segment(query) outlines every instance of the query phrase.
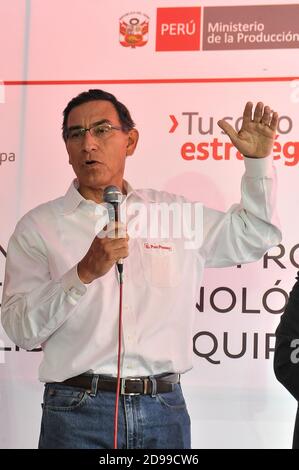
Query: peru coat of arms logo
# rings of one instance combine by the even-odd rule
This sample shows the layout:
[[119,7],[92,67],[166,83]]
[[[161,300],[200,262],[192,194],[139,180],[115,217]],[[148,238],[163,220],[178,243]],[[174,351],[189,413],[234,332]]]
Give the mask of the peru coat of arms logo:
[[134,48],[144,46],[148,41],[149,21],[149,17],[145,14],[138,12],[133,12],[123,15],[120,19],[119,28],[120,38],[120,44],[125,47],[129,47]]

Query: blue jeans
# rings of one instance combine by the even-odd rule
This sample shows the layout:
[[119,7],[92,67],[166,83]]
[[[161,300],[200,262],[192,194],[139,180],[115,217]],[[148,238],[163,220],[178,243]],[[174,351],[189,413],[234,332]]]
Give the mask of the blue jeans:
[[[56,449],[64,448],[75,449],[113,449],[113,440],[115,393],[100,391],[94,394],[90,393],[80,388],[53,383],[47,383],[45,387],[39,447],[41,449],[45,448]],[[191,444],[190,439],[190,420],[180,384],[175,384],[173,392],[150,395],[121,395],[119,400],[118,449],[189,449]]]

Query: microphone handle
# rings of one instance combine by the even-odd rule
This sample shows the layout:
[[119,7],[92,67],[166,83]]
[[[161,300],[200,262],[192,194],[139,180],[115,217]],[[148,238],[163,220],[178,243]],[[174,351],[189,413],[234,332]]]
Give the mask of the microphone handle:
[[[113,206],[114,208],[115,222],[118,222],[119,220],[119,205],[118,203],[114,203]],[[118,271],[121,275],[123,272],[123,259],[119,259],[116,264],[117,266]],[[118,228],[116,234],[118,235]]]

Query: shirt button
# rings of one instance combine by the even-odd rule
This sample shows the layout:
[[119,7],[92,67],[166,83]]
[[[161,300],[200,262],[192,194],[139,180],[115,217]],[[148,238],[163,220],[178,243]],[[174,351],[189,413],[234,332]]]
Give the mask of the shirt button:
[[76,295],[80,295],[80,292],[75,287],[71,287],[70,289],[69,287],[69,292],[72,293],[74,293]]

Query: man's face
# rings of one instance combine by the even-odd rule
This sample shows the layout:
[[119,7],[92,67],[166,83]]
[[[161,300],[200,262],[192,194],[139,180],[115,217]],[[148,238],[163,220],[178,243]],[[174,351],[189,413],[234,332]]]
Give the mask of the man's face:
[[[79,189],[81,194],[85,195],[97,190],[103,189],[108,185],[115,185],[122,189],[126,155],[130,155],[134,152],[138,139],[138,133],[136,129],[132,129],[127,133],[121,130],[112,129],[102,137],[93,136],[88,130],[80,139],[67,138],[66,146],[69,157],[69,162],[72,166],[79,182]],[[68,129],[73,128],[89,128],[94,125],[103,123],[110,124],[117,127],[122,127],[116,110],[111,102],[99,100],[85,103],[72,109],[68,117],[67,125]]]

